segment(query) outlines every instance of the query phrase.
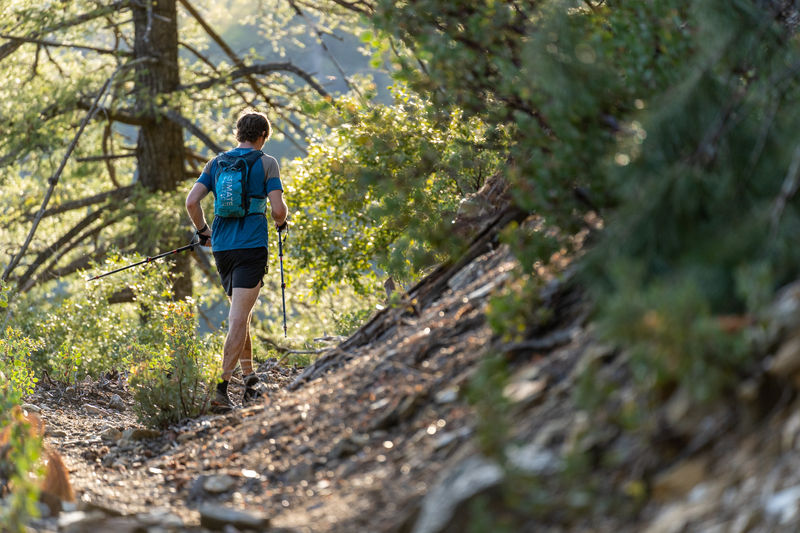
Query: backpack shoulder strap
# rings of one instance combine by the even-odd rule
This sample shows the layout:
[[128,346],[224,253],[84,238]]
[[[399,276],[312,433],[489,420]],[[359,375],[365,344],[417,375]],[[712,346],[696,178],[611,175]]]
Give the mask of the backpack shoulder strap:
[[239,157],[244,158],[248,163],[250,167],[265,154],[260,150],[251,150],[251,151]]

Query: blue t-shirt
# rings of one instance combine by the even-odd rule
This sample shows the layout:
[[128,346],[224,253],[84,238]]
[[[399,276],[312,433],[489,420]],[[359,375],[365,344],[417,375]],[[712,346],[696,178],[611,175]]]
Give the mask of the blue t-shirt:
[[[239,218],[227,218],[215,217],[212,224],[212,251],[218,251],[268,247],[268,231],[269,225],[266,216],[256,215],[251,215]],[[254,163],[249,174],[248,187],[248,194],[258,196],[265,196],[275,190],[283,190],[278,163],[274,157],[265,154]],[[205,186],[216,196],[215,179],[217,167],[217,159],[215,158],[207,163],[197,181]],[[242,155],[252,150],[251,148],[236,148],[225,153],[233,155]]]

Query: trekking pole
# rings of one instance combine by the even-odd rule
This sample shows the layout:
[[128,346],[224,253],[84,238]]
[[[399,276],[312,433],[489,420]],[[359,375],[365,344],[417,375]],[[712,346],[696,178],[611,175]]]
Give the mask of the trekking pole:
[[200,243],[199,241],[197,242],[192,242],[189,244],[173,250],[151,257],[147,257],[143,260],[117,269],[115,270],[91,277],[86,281],[92,281],[116,273],[138,266],[142,264],[149,263],[155,260],[171,255],[179,253],[188,249],[192,249]]
[[284,336],[287,337],[286,311],[285,296],[285,287],[283,261],[283,253],[282,238],[281,234],[283,230],[278,227],[279,245],[279,254],[280,266],[281,278],[282,300],[283,320]]

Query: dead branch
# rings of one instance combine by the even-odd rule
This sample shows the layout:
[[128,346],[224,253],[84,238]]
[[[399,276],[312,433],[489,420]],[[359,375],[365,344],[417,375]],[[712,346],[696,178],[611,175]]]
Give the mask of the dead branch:
[[[197,57],[210,68],[215,74],[220,75],[218,68],[206,56],[202,54],[189,44],[185,43],[179,43]],[[302,130],[291,120],[276,109],[277,104],[269,99],[262,93],[261,95],[270,106],[288,123],[297,131],[302,133]],[[286,138],[300,150],[302,154],[307,154],[305,148],[297,142],[294,137],[285,132],[279,125],[274,125],[275,129],[285,135]],[[255,104],[234,84],[232,88],[245,104],[252,107]]]
[[[368,17],[372,15],[374,11],[374,4],[363,0],[357,0],[350,2],[343,0],[329,0],[334,3],[348,10]],[[299,3],[305,7],[319,11],[322,10],[318,2],[312,2],[300,1]]]

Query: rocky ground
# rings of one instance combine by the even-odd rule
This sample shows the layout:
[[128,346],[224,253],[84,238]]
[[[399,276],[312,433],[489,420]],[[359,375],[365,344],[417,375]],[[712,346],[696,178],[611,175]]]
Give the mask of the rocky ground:
[[[728,397],[699,409],[680,388],[651,412],[650,423],[625,432],[617,415],[633,397],[630,357],[596,341],[582,290],[570,281],[568,260],[557,275],[540,271],[546,281],[535,305],[548,316],[521,341],[507,342],[493,334],[484,314],[490,297],[506,284],[517,261],[491,230],[482,232],[462,260],[431,273],[396,304],[380,312],[351,337],[304,369],[287,368],[269,360],[258,368],[268,390],[263,403],[225,415],[201,417],[157,432],[137,424],[123,377],[84,382],[69,388],[44,382],[28,403],[47,422],[46,444],[62,453],[79,500],[58,517],[46,517],[33,524],[37,531],[134,531],[415,532],[500,531],[498,523],[474,521],[476,516],[509,519],[516,531],[721,532],[800,531],[800,404],[796,390],[800,382],[800,287],[790,287],[778,296],[770,314],[756,325],[742,321],[753,333],[753,370]],[[501,355],[511,373],[502,395],[508,417],[493,418],[492,412],[477,413],[466,394],[488,353]],[[607,399],[596,404],[578,397],[587,375],[611,385]],[[505,466],[481,453],[502,433]],[[509,504],[508,487],[524,487],[523,503]],[[578,469],[570,459],[579,456],[595,460]],[[482,505],[489,513],[470,514]]]

